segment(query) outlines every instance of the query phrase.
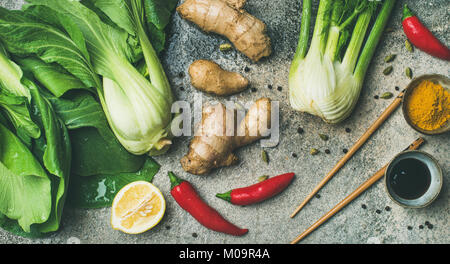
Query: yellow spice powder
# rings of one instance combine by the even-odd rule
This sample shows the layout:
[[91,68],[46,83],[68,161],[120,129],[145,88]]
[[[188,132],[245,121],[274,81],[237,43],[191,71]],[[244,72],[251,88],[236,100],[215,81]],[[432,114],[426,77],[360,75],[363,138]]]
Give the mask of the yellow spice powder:
[[445,125],[450,118],[450,93],[439,84],[436,84],[431,81],[425,80],[420,83],[418,87],[414,89],[409,98],[407,106],[407,112],[412,122],[420,128],[424,130],[434,130],[440,128]]

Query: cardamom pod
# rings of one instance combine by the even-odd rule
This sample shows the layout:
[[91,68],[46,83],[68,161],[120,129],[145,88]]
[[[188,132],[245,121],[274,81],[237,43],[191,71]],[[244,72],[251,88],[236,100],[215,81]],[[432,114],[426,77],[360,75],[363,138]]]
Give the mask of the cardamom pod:
[[268,159],[268,155],[266,151],[264,150],[262,150],[261,154],[262,160],[266,163],[270,162],[269,161]]
[[412,71],[410,67],[407,67],[405,70],[405,72],[406,76],[410,79],[412,79],[413,75]]
[[380,98],[385,99],[389,99],[393,97],[393,94],[390,92],[387,92],[383,93],[380,97]]
[[389,66],[383,70],[383,74],[385,75],[389,75],[393,70],[393,66]]
[[323,134],[319,134],[319,136],[322,140],[327,141],[329,139],[328,135]]
[[268,175],[265,175],[258,177],[257,181],[258,179],[258,182],[261,182],[266,180],[270,177]]
[[412,52],[414,51],[414,49],[412,45],[407,38],[405,41],[405,46],[407,50],[407,51]]
[[219,47],[220,51],[228,51],[232,49],[232,48],[231,44],[227,43],[223,44],[222,43]]
[[395,57],[396,59],[396,54],[392,54],[387,56],[386,56],[384,60],[387,64],[388,63],[394,61]]
[[310,150],[310,154],[313,155],[315,155],[319,153],[319,150],[315,148],[313,148]]

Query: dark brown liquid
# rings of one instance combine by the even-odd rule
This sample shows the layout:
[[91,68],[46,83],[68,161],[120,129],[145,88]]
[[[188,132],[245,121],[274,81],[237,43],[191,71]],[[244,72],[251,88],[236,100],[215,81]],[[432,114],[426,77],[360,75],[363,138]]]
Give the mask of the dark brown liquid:
[[391,174],[390,180],[390,184],[394,192],[401,198],[410,200],[419,198],[427,191],[430,185],[431,181],[431,176],[430,172],[428,168],[424,163],[419,160],[411,158],[407,158],[398,162],[394,167]]

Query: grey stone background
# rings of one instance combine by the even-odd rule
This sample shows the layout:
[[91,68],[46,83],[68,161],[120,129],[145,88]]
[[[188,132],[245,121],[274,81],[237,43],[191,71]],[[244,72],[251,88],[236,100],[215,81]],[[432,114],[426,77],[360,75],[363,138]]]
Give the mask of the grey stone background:
[[[246,9],[267,24],[273,47],[273,55],[255,64],[237,51],[224,53],[219,51],[218,46],[228,41],[218,35],[206,34],[194,25],[183,20],[175,13],[170,27],[167,49],[162,55],[162,60],[176,96],[179,100],[193,101],[194,89],[190,86],[187,68],[195,59],[208,59],[216,61],[226,69],[243,73],[250,80],[255,92],[249,89],[230,99],[243,101],[254,100],[264,96],[280,101],[280,141],[277,147],[266,149],[271,162],[267,165],[260,159],[261,147],[258,142],[235,152],[241,158],[238,165],[217,170],[209,176],[196,176],[183,172],[178,160],[187,152],[190,137],[177,138],[167,155],[155,158],[163,166],[152,182],[162,190],[167,202],[167,209],[163,220],[152,230],[140,235],[127,235],[111,229],[109,223],[110,209],[84,210],[66,207],[60,231],[46,238],[33,240],[18,237],[0,230],[0,243],[262,243],[288,243],[317,220],[414,140],[421,135],[408,127],[399,108],[374,135],[320,192],[320,198],[314,198],[293,220],[288,216],[343,155],[343,148],[350,148],[392,100],[374,99],[374,96],[388,91],[397,94],[394,86],[404,87],[410,82],[404,73],[405,67],[411,67],[415,76],[431,73],[450,75],[449,63],[432,57],[416,49],[413,53],[408,53],[404,47],[405,36],[401,26],[402,5],[406,3],[419,15],[421,20],[445,43],[450,44],[450,4],[449,0],[398,1],[388,26],[394,31],[385,34],[377,50],[367,75],[360,99],[351,117],[339,125],[328,125],[315,117],[293,111],[288,104],[288,70],[296,48],[300,25],[301,0],[247,0]],[[431,154],[439,161],[445,176],[443,188],[439,198],[429,207],[422,209],[404,209],[390,200],[381,181],[373,186],[321,227],[306,238],[301,243],[450,243],[449,222],[449,133],[437,136],[424,136],[428,143],[421,149]],[[192,183],[204,199],[231,221],[250,230],[244,237],[235,237],[210,231],[199,224],[187,213],[179,207],[170,195],[170,185],[167,175],[169,169]],[[296,177],[290,187],[277,197],[256,205],[241,207],[234,206],[214,197],[215,193],[256,183],[259,176],[268,174],[272,176],[291,171],[296,172]],[[386,66],[383,60],[387,54],[397,54],[392,75],[385,76],[381,73]],[[9,8],[19,8],[24,1],[10,0],[1,0],[0,5]],[[324,143],[318,136],[318,132],[329,135],[330,139]],[[311,156],[308,150],[313,147],[321,150],[319,155]],[[433,230],[424,225],[425,220],[433,224]],[[211,96],[204,96],[205,101],[218,99]],[[305,130],[303,134],[296,133],[299,126]],[[325,154],[324,149],[329,149],[331,153]],[[350,127],[350,134],[344,131]],[[390,207],[390,211],[385,210],[386,205]],[[317,0],[313,12],[317,10]],[[245,66],[251,70],[244,72]]]

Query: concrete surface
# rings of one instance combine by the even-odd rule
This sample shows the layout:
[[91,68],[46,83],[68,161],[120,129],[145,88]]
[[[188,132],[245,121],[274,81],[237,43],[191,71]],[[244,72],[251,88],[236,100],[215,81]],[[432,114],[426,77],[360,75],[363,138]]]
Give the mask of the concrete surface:
[[[246,9],[267,24],[273,47],[273,56],[258,63],[253,63],[243,55],[235,51],[224,53],[219,51],[218,46],[228,41],[219,36],[205,34],[192,24],[184,21],[175,13],[170,30],[167,50],[163,55],[163,62],[177,99],[192,101],[195,90],[190,86],[186,68],[196,59],[212,59],[228,69],[241,72],[250,79],[254,92],[250,89],[232,98],[239,100],[254,100],[263,96],[280,101],[281,115],[281,136],[279,146],[267,149],[270,159],[269,165],[264,164],[260,158],[261,146],[257,143],[236,151],[241,160],[239,165],[218,170],[208,176],[189,175],[182,170],[178,160],[187,152],[190,137],[177,138],[169,153],[155,159],[163,166],[152,182],[160,188],[167,200],[167,209],[163,221],[152,230],[140,235],[127,235],[111,229],[109,225],[110,209],[88,210],[65,208],[61,230],[45,239],[29,240],[0,231],[0,243],[263,243],[288,243],[334,206],[421,134],[408,127],[399,108],[362,148],[319,193],[320,197],[314,198],[293,220],[288,216],[343,155],[343,148],[349,148],[392,100],[373,99],[387,90],[396,94],[395,86],[404,87],[410,82],[404,73],[405,67],[411,67],[415,76],[428,73],[438,73],[450,76],[449,63],[432,57],[416,49],[413,53],[408,53],[404,47],[405,36],[400,25],[402,4],[406,2],[444,43],[450,44],[450,3],[446,0],[410,1],[399,1],[388,26],[395,31],[385,34],[376,53],[366,79],[359,102],[350,118],[338,125],[327,125],[318,118],[293,111],[288,104],[288,74],[290,63],[295,51],[300,25],[301,0],[248,0]],[[449,173],[450,169],[449,144],[450,134],[437,136],[424,136],[428,143],[421,149],[431,154],[438,160],[444,172],[444,186],[440,196],[431,206],[423,209],[404,209],[390,200],[381,181],[372,187],[325,224],[306,238],[301,243],[449,243]],[[234,223],[251,231],[244,237],[234,237],[214,232],[203,227],[177,205],[169,193],[170,186],[167,176],[169,170],[192,182],[206,201]],[[214,197],[215,193],[255,183],[259,175],[274,175],[292,171],[297,175],[292,185],[281,195],[257,205],[236,207]],[[392,53],[397,54],[392,75],[385,76],[381,73],[386,66],[383,60],[385,56]],[[18,8],[23,1],[11,0],[0,0],[1,5],[10,8]],[[311,156],[308,150],[314,146],[321,151],[319,155]],[[326,143],[318,137],[318,133],[328,134],[330,138]],[[434,226],[431,230],[424,224],[426,220]],[[299,126],[305,130],[303,134],[296,133]],[[206,96],[204,100],[215,100],[210,96]],[[325,154],[324,149],[329,149],[331,153]],[[273,86],[272,90],[266,88],[269,84]],[[251,71],[244,72],[246,65]]]

